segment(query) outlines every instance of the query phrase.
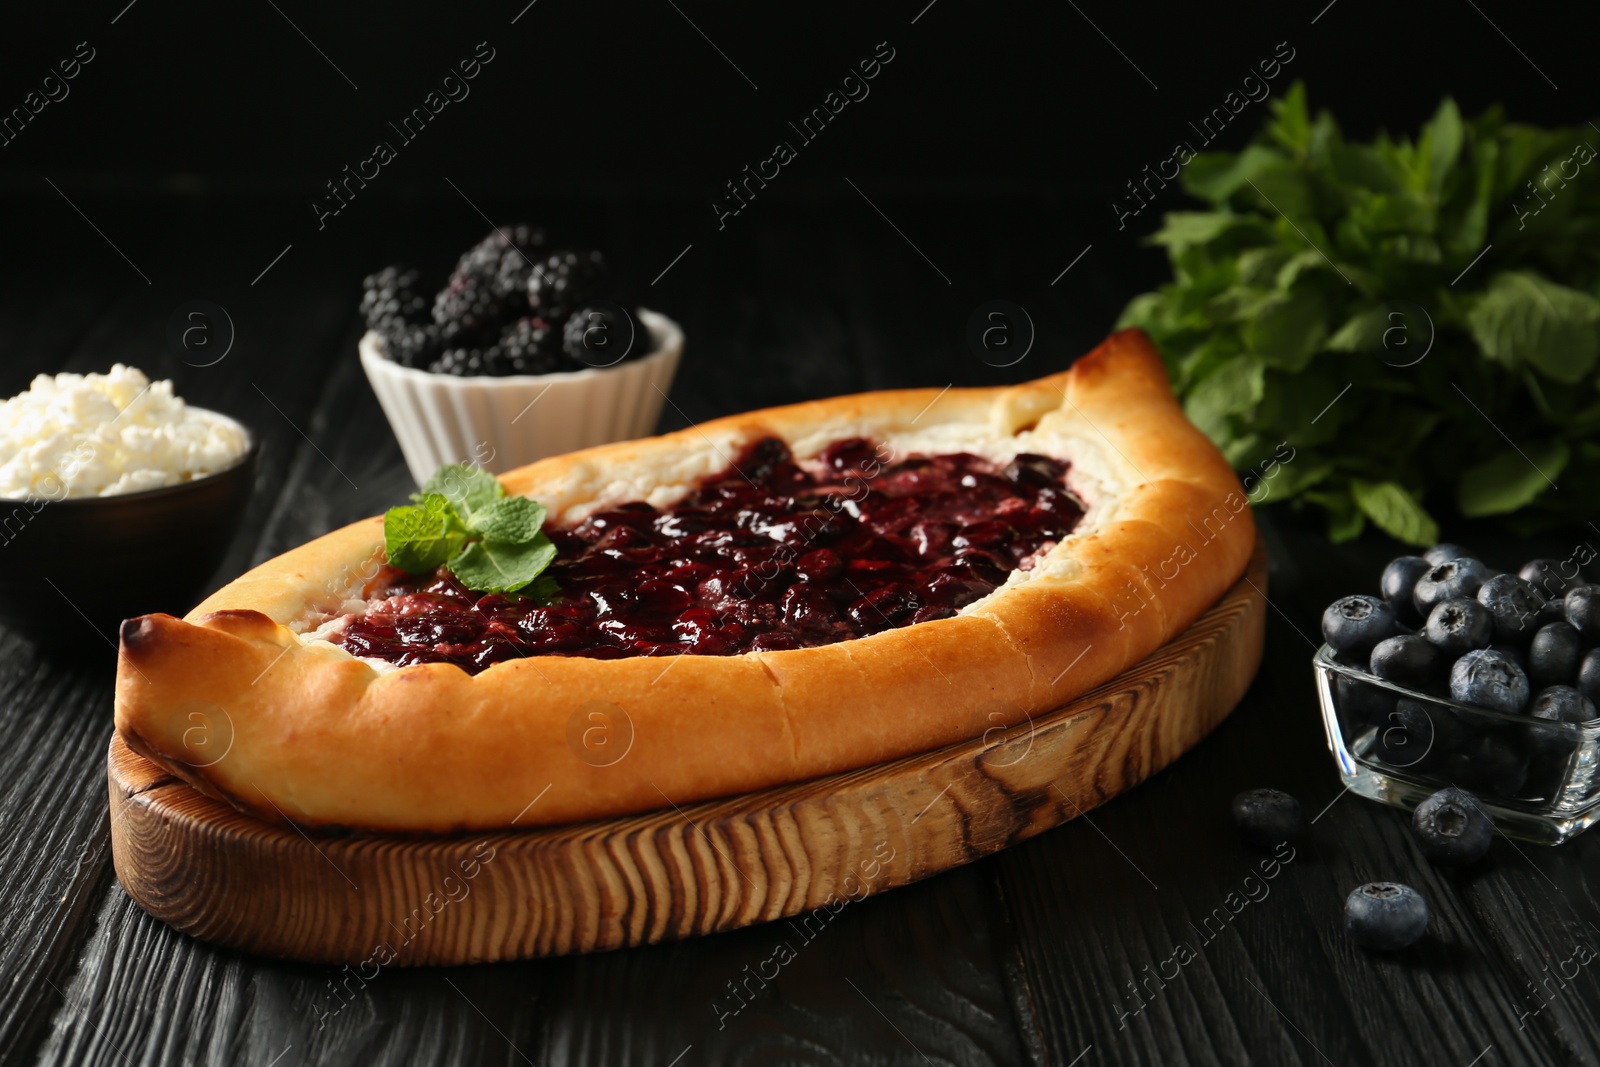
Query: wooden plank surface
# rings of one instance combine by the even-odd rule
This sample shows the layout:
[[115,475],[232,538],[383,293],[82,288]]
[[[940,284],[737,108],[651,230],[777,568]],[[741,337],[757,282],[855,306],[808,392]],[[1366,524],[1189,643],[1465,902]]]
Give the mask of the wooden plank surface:
[[[1263,521],[1274,555],[1271,622],[1263,673],[1229,723],[1168,770],[1082,819],[973,866],[851,905],[720,1030],[716,1003],[730,982],[771,955],[781,923],[672,944],[571,959],[453,969],[391,970],[335,1001],[338,968],[282,964],[205,947],[150,919],[113,883],[105,857],[104,744],[110,730],[107,674],[45,661],[15,637],[0,637],[0,817],[0,1062],[76,1065],[435,1063],[641,1064],[698,1063],[1040,1064],[1429,1063],[1600,1063],[1600,968],[1591,963],[1541,998],[1529,992],[1581,944],[1600,947],[1600,836],[1554,850],[1498,841],[1484,869],[1442,877],[1419,861],[1399,813],[1343,796],[1316,722],[1309,657],[1321,606],[1338,594],[1370,588],[1393,546],[1376,540],[1330,548],[1319,530],[1275,509]],[[34,370],[131,360],[175,374],[194,401],[236,411],[269,437],[258,501],[229,561],[230,573],[404,495],[404,467],[353,360],[353,298],[360,276],[406,242],[392,233],[350,230],[300,260],[287,259],[252,292],[248,281],[280,247],[247,232],[235,257],[190,268],[151,253],[140,265],[170,289],[159,304],[130,293],[116,258],[92,297],[51,302],[56,282],[13,275],[0,300],[0,338],[31,338],[28,373],[0,366],[13,390]],[[690,349],[662,423],[671,427],[750,406],[857,388],[980,380],[991,373],[950,339],[967,313],[908,278],[922,264],[891,231],[845,211],[792,209],[772,200],[768,224],[698,246],[650,295],[690,329]],[[933,212],[878,198],[903,227],[931,226],[973,285],[1038,285],[1058,324],[1020,373],[1054,369],[1106,327],[1119,299],[1149,279],[1135,253],[1100,247],[1052,293],[1043,286],[1085,242],[1054,218],[1028,262],[992,256],[987,204]],[[1146,978],[1261,862],[1238,844],[1226,817],[1229,797],[1257,784],[1290,788],[1312,814],[1335,800],[1262,899],[1248,904],[1137,1012],[1126,982]],[[1427,944],[1391,959],[1365,955],[1345,941],[1338,912],[1346,891],[1371,877],[1398,877],[1427,892],[1437,917]],[[170,306],[209,291],[241,321],[240,349],[210,373],[146,356]],[[638,215],[586,201],[572,208],[573,225],[622,234],[670,261],[702,206]],[[459,205],[432,207],[416,238],[448,250],[477,236],[478,220]],[[1470,527],[1447,534],[1508,557],[1569,553],[1572,538],[1518,548],[1499,535]],[[159,213],[148,237],[116,231],[130,254],[159,249]],[[53,343],[36,311],[69,310]],[[218,297],[206,273],[238,279]]]

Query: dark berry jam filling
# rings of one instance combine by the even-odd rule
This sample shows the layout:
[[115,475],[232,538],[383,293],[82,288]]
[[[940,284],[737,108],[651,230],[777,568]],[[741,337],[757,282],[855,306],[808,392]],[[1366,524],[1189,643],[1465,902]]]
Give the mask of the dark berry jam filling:
[[990,592],[1074,530],[1085,508],[1065,487],[1066,463],[1025,453],[1002,467],[969,453],[895,459],[888,448],[860,438],[837,441],[803,469],[779,438],[765,438],[748,447],[731,466],[664,511],[637,501],[594,513],[572,528],[547,531],[560,552],[549,570],[561,592],[548,604],[520,595],[477,594],[466,589],[445,569],[417,577],[386,567],[366,589],[370,607],[329,638],[352,653],[402,665],[447,661],[474,673],[502,660],[546,654],[600,658],[681,654],[724,655],[825,645],[911,624],[947,618]]

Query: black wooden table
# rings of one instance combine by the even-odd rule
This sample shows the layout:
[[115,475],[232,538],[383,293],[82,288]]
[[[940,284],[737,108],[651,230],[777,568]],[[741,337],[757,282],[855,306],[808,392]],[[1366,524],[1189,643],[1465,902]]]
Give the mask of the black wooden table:
[[[776,925],[612,954],[455,969],[388,969],[354,993],[336,993],[338,970],[247,957],[188,940],[148,917],[120,890],[109,864],[105,753],[111,729],[111,647],[86,629],[80,655],[50,660],[14,634],[0,642],[0,1062],[78,1065],[443,1063],[684,1065],[704,1063],[1029,1064],[1499,1064],[1600,1062],[1600,967],[1580,964],[1600,942],[1600,833],[1556,850],[1498,840],[1483,868],[1451,877],[1421,862],[1402,814],[1342,793],[1321,734],[1309,668],[1321,606],[1342,592],[1370,589],[1394,545],[1375,540],[1331,547],[1314,524],[1273,509],[1261,516],[1274,563],[1264,669],[1243,704],[1213,736],[1156,778],[1067,825],[974,865],[851,905],[737,1013],[728,992],[786,936]],[[1014,381],[1059,369],[1106,331],[1124,299],[1157,278],[1160,266],[1130,244],[1096,250],[1057,286],[1048,282],[1086,243],[1059,204],[1022,197],[873,198],[892,224],[837,182],[764,203],[765,225],[710,232],[700,203],[639,204],[591,197],[544,206],[563,227],[609,249],[632,275],[641,300],[682,321],[690,342],[662,427],[769,404],[870,388]],[[308,538],[402,499],[411,485],[355,356],[359,276],[401,253],[437,262],[478,237],[483,220],[452,194],[352,227],[324,245],[302,239],[254,285],[250,281],[290,239],[249,217],[273,218],[276,204],[132,202],[83,190],[73,200],[114,235],[125,262],[47,192],[16,209],[22,247],[70,230],[79,264],[65,281],[8,261],[0,299],[0,391],[9,396],[38,371],[101,369],[120,359],[175,378],[182,396],[243,418],[265,441],[256,499],[217,582]],[[1366,954],[1343,936],[1340,907],[1351,887],[1379,877],[1407,881],[1428,896],[1435,918],[1423,944],[1392,957]],[[1316,819],[1310,836],[1271,880],[1231,830],[1228,799],[1254,785],[1290,789]],[[1039,322],[1039,343],[1019,366],[1000,372],[974,359],[961,336],[970,310],[992,295],[1019,300]],[[224,304],[239,329],[235,348],[216,367],[190,368],[161,350],[170,310],[197,296]],[[1523,554],[1490,530],[1450,530],[1506,564]],[[28,566],[26,540],[0,546],[0,566]],[[1024,240],[1012,229],[1001,252],[994,232],[1009,219],[1035,219]],[[192,256],[187,231],[232,232]],[[500,218],[526,213],[509,200],[480,205]],[[655,286],[649,282],[687,243],[694,246]]]

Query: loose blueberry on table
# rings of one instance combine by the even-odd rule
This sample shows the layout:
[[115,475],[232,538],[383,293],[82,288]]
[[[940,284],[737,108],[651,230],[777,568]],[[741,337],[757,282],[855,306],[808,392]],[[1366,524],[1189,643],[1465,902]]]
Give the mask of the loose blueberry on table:
[[1361,947],[1381,951],[1394,951],[1414,945],[1425,933],[1429,919],[1429,910],[1425,899],[1414,889],[1406,885],[1390,882],[1376,882],[1363,885],[1352,891],[1346,901],[1345,914],[1347,934]]
[[[444,287],[429,296],[417,270],[394,265],[365,278],[361,307],[367,326],[382,336],[384,355],[401,366],[457,376],[536,375],[583,370],[642,357],[651,351],[649,335],[637,321],[620,321],[614,304],[596,303],[618,299],[618,290],[599,251],[548,250],[542,230],[524,225],[497,228],[459,258]],[[594,350],[597,337],[614,346],[601,353]]]
[[601,658],[682,654],[723,655],[818,646],[917,623],[946,619],[993,590],[1073,531],[1086,506],[1066,488],[1066,463],[1027,453],[1002,466],[971,454],[916,456],[881,464],[876,444],[858,437],[834,442],[814,462],[796,463],[784,441],[769,437],[751,444],[728,470],[709,478],[670,508],[635,501],[597,511],[570,528],[545,529],[557,552],[540,580],[552,579],[557,592],[544,596],[469,590],[447,566],[414,575],[389,566],[368,585],[366,612],[351,616],[328,638],[354,654],[404,665],[447,661],[475,673],[503,660],[547,654]]
[[1259,788],[1240,793],[1233,799],[1231,811],[1235,825],[1242,839],[1255,847],[1271,849],[1300,835],[1306,828],[1299,801],[1291,795],[1275,789]]
[[[1334,682],[1339,713],[1365,738],[1357,752],[1397,771],[1408,771],[1505,797],[1547,802],[1562,787],[1577,743],[1554,727],[1595,721],[1600,694],[1600,587],[1588,585],[1571,563],[1536,558],[1514,574],[1497,572],[1459,545],[1440,544],[1419,556],[1402,556],[1388,563],[1380,579],[1380,597],[1357,595],[1340,598],[1323,613],[1323,636],[1341,664],[1359,669],[1387,685],[1342,672]],[[1515,717],[1496,721],[1438,703],[1441,698]]]

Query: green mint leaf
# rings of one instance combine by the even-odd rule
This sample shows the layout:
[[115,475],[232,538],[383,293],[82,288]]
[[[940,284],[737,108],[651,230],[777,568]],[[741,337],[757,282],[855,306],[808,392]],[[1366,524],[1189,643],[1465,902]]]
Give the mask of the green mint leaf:
[[1176,254],[1193,245],[1202,245],[1213,241],[1237,226],[1254,227],[1259,224],[1252,217],[1223,212],[1169,212],[1164,216],[1162,228],[1145,239],[1147,243],[1167,247]]
[[1162,332],[1170,321],[1166,299],[1162,294],[1153,292],[1140,295],[1129,301],[1116,324],[1116,329],[1135,327],[1144,329],[1148,332]]
[[1458,219],[1452,224],[1442,220],[1439,229],[1454,262],[1467,262],[1485,245],[1489,229],[1489,218],[1499,155],[1499,143],[1484,137],[1472,149],[1469,162],[1464,162],[1458,169],[1464,172],[1460,180],[1471,188],[1462,194],[1465,204]]
[[1445,98],[1433,118],[1424,128],[1418,144],[1418,162],[1422,165],[1421,178],[1421,189],[1431,197],[1438,197],[1456,164],[1464,143],[1465,127],[1458,108],[1452,99]]
[[1329,488],[1315,490],[1306,493],[1305,498],[1325,509],[1328,517],[1328,531],[1331,542],[1338,543],[1352,540],[1362,534],[1367,518],[1356,505],[1347,489]]
[[472,531],[487,540],[513,544],[527,544],[532,542],[539,533],[546,516],[544,505],[525,497],[513,496],[498,499],[489,507],[475,513],[469,524]]
[[390,564],[408,573],[422,573],[436,569],[460,551],[467,536],[445,497],[435,493],[422,496],[420,504],[395,507],[386,512],[384,525],[385,549]]
[[1457,503],[1463,515],[1473,517],[1510,513],[1523,507],[1550,488],[1567,464],[1571,454],[1566,442],[1558,440],[1505,450],[1485,461],[1462,470]]
[[1276,295],[1257,309],[1244,326],[1243,335],[1247,347],[1264,363],[1292,373],[1302,371],[1319,349],[1327,332],[1325,300],[1318,292],[1309,291],[1287,295]]
[[1600,301],[1590,294],[1562,286],[1530,271],[1506,271],[1494,274],[1485,293],[1466,316],[1473,336],[1486,356],[1512,367],[1524,362],[1557,381],[1570,384],[1580,381],[1592,371],[1600,354]]
[[1184,187],[1196,196],[1215,204],[1222,204],[1239,191],[1249,193],[1256,203],[1264,204],[1250,186],[1250,182],[1257,181],[1266,170],[1283,162],[1282,152],[1260,145],[1251,145],[1238,154],[1222,153],[1200,153],[1181,171]]
[[543,606],[547,606],[560,597],[561,591],[559,584],[554,577],[547,573],[542,573],[520,591],[521,595],[531,598]]
[[1352,479],[1351,492],[1354,500],[1361,512],[1387,533],[1401,541],[1420,546],[1430,545],[1438,541],[1438,526],[1412,494],[1394,482],[1371,482]]
[[[1168,217],[1151,242],[1165,249],[1172,281],[1130,302],[1120,320],[1150,332],[1188,414],[1250,481],[1259,503],[1304,502],[1325,513],[1332,538],[1357,537],[1369,523],[1413,542],[1427,541],[1433,527],[1418,490],[1432,485],[1457,514],[1498,516],[1510,530],[1543,529],[1600,519],[1594,494],[1550,491],[1548,481],[1484,422],[1485,416],[1511,433],[1529,457],[1565,490],[1600,479],[1600,263],[1590,254],[1600,236],[1600,137],[1586,127],[1547,129],[1509,123],[1498,108],[1468,121],[1448,99],[1412,137],[1380,134],[1363,143],[1345,143],[1329,113],[1313,112],[1302,85],[1277,94],[1256,137],[1239,152],[1205,152],[1183,166],[1181,182],[1201,204]],[[1292,447],[1295,456],[1266,477],[1260,464]]]
[[[1399,323],[1403,323],[1404,316],[1402,311],[1399,319],[1392,318],[1390,309],[1386,307],[1364,309],[1348,319],[1324,342],[1323,347],[1330,351],[1375,353],[1381,351],[1385,335]],[[1400,325],[1394,334],[1388,334],[1398,340],[1404,337],[1404,326]]]
[[1296,80],[1285,94],[1272,103],[1273,118],[1268,128],[1268,136],[1295,154],[1305,154],[1310,147],[1311,125],[1306,89],[1303,82]]
[[445,497],[464,522],[471,523],[479,512],[487,510],[504,495],[504,490],[495,476],[482,468],[461,464],[442,466],[421,489],[424,495],[436,494]]
[[1238,355],[1224,362],[1198,383],[1191,392],[1185,404],[1185,411],[1191,421],[1215,440],[1223,440],[1231,436],[1229,416],[1247,414],[1260,401],[1264,393],[1264,367],[1260,361],[1248,355]]
[[1279,274],[1292,257],[1288,250],[1277,246],[1250,248],[1238,257],[1236,274],[1238,285],[1260,290],[1271,290],[1277,286]]
[[1340,499],[1346,507],[1330,510],[1328,524],[1329,539],[1335,543],[1342,543],[1358,538],[1364,530],[1366,517],[1347,496]]
[[1406,187],[1403,175],[1396,171],[1387,157],[1369,145],[1341,144],[1330,150],[1329,161],[1333,177],[1348,189],[1394,194],[1403,192]]
[[554,559],[557,550],[546,534],[540,533],[527,544],[513,544],[487,540],[471,542],[447,564],[455,576],[469,588],[479,592],[508,593],[519,591],[535,581]]

